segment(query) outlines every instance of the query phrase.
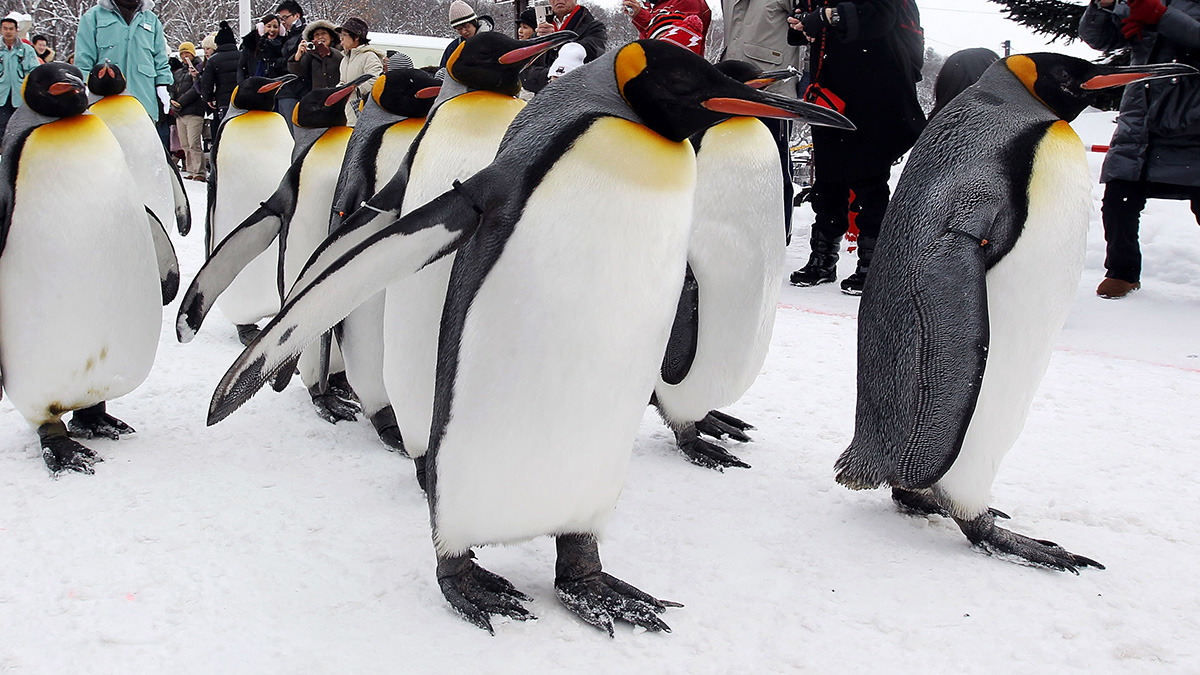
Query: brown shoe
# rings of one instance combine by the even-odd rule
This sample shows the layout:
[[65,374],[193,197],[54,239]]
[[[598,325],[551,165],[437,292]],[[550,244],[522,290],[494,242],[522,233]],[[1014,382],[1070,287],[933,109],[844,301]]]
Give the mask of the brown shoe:
[[1128,282],[1120,279],[1112,278],[1105,278],[1097,288],[1096,292],[1101,298],[1110,299],[1120,299],[1125,297],[1135,290],[1140,289],[1140,282]]

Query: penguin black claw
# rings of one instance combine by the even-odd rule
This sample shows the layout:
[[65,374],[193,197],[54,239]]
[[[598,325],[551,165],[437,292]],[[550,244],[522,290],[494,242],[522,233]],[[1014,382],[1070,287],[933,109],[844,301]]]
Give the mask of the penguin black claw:
[[361,412],[361,408],[355,403],[344,399],[330,392],[320,394],[312,394],[311,397],[313,405],[318,415],[323,419],[333,424],[342,421],[357,422],[357,414]]
[[394,451],[405,457],[409,457],[404,445],[403,439],[393,409],[390,405],[383,408],[369,418],[380,440],[389,450]]
[[610,637],[614,637],[614,619],[619,619],[654,632],[671,632],[670,627],[657,616],[669,607],[683,607],[679,603],[659,600],[635,587],[603,571],[595,538],[584,533],[556,536],[557,555],[555,587],[556,593],[563,604],[587,623],[607,631]]
[[751,468],[751,466],[729,452],[723,447],[700,438],[698,424],[694,424],[675,432],[677,448],[688,461],[704,468],[712,469],[722,472],[726,468]]
[[94,474],[93,463],[103,461],[94,451],[64,435],[44,436],[41,441],[43,459],[48,469],[54,477],[66,471],[70,471],[90,475]]
[[[950,511],[939,502],[934,495],[922,490],[910,490],[898,487],[892,487],[892,498],[898,508],[904,513],[917,516],[939,515],[945,517],[952,517]],[[987,512],[996,518],[1007,519],[1012,518],[1006,513],[994,508],[989,508]]]
[[748,442],[752,440],[746,431],[755,429],[755,427],[737,418],[717,410],[711,410],[705,418],[695,423],[697,430],[701,433],[717,439],[722,439],[726,437],[739,442]]
[[444,596],[455,611],[467,621],[495,635],[489,616],[495,614],[521,621],[537,619],[520,603],[533,600],[512,586],[507,580],[479,566],[473,559],[473,554],[445,558],[439,557],[438,566],[438,582]]
[[973,544],[988,553],[1018,558],[1017,562],[1069,572],[1078,575],[1078,568],[1093,567],[1103,570],[1105,566],[1098,562],[1089,558],[1071,553],[1054,542],[1035,539],[995,526],[993,513],[987,512],[971,520],[955,519],[960,528]]
[[90,439],[97,437],[102,437],[117,441],[121,435],[137,433],[131,426],[105,412],[105,404],[101,403],[93,406],[75,411],[67,427],[72,436]]

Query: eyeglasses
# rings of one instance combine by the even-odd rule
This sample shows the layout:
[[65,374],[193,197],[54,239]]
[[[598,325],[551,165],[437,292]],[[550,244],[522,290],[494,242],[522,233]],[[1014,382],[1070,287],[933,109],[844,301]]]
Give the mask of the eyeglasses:
[[288,21],[294,16],[296,15],[292,14],[285,14],[281,13],[277,15],[281,21]]

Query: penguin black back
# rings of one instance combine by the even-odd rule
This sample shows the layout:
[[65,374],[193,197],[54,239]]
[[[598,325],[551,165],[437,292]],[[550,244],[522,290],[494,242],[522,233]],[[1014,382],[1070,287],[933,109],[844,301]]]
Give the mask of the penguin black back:
[[108,96],[119,95],[126,90],[127,82],[120,68],[108,61],[94,65],[87,78],[87,87],[93,93],[99,96]]
[[22,97],[31,110],[45,116],[59,118],[82,114],[89,106],[82,73],[77,67],[56,61],[35,68],[27,77],[23,85]]

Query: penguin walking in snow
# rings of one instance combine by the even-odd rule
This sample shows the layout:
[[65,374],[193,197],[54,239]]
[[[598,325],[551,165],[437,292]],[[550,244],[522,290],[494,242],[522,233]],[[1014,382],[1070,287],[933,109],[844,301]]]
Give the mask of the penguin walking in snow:
[[[419,69],[402,68],[389,70],[377,79],[359,115],[349,142],[335,192],[329,226],[331,234],[339,231],[345,218],[379,190],[399,171],[440,90],[441,81]],[[366,415],[386,447],[407,455],[393,408],[388,398],[383,372],[384,354],[383,321],[384,297],[381,293],[353,311],[339,326],[337,333],[348,379]],[[318,348],[323,355],[329,347],[324,341]]]
[[[34,69],[23,84],[24,102],[8,125],[0,171],[0,383],[17,410],[38,430],[46,466],[54,473],[66,470],[92,474],[96,453],[68,436],[117,438],[135,430],[106,412],[105,402],[129,393],[146,378],[154,361],[161,324],[161,306],[173,300],[179,284],[178,266],[169,236],[146,206],[117,140],[98,115],[86,114],[88,100],[81,71],[65,63],[50,63]],[[61,417],[75,410],[68,429]]]
[[[773,328],[783,270],[786,231],[783,204],[783,184],[778,149],[768,128],[755,117],[738,116],[723,120],[691,138],[697,157],[697,183],[687,270],[675,320],[652,401],[676,436],[677,446],[686,459],[700,466],[721,470],[726,467],[750,467],[721,446],[702,438],[700,434],[746,442],[751,425],[715,409],[736,402],[754,382],[765,360]],[[729,60],[717,64],[718,71],[756,88],[768,86],[778,79],[795,75],[794,69],[765,73],[748,62]]]
[[692,223],[696,161],[687,137],[731,115],[776,116],[853,128],[833,111],[753,89],[725,76],[698,55],[660,40],[634,42],[566,75],[538,94],[515,120],[492,164],[388,227],[325,268],[308,270],[315,282],[295,288],[283,310],[221,380],[210,407],[210,423],[224,419],[276,374],[287,375],[294,353],[379,289],[457,250],[440,325],[434,416],[427,458],[427,486],[440,587],[448,601],[467,620],[491,632],[490,614],[531,618],[521,602],[529,597],[475,563],[471,548],[553,534],[557,545],[555,591],[562,602],[585,621],[612,633],[617,618],[653,630],[670,630],[658,616],[668,605],[602,571],[596,540],[614,510],[646,401],[667,342],[681,289]]
[[[279,88],[297,78],[291,74],[273,79],[250,77],[238,84],[231,96],[231,106],[215,132],[210,151],[206,221],[206,253],[211,255],[219,243],[236,229],[248,213],[252,213],[272,194],[289,169],[294,142],[286,120],[273,110],[275,95]],[[236,325],[240,339],[247,344],[257,333],[257,321],[274,314],[279,309],[278,272],[278,244],[273,245],[244,267],[235,280],[225,289],[217,303],[223,314]]]
[[137,99],[125,93],[126,79],[119,68],[109,62],[97,63],[88,76],[87,85],[93,96],[98,97],[90,106],[90,111],[101,118],[119,142],[142,199],[160,221],[167,222],[168,217],[173,218],[180,235],[187,235],[191,227],[191,210],[178,168],[164,147],[153,122]]
[[[577,37],[572,31],[561,31],[525,42],[490,30],[460,44],[447,61],[447,76],[420,133],[413,142],[401,168],[361,209],[349,216],[321,256],[327,260],[334,253],[390,223],[398,215],[407,214],[449,189],[455,181],[466,179],[490,163],[508,127],[525,103],[518,98],[520,69],[544,52]],[[414,276],[387,287],[381,315],[378,299],[364,306],[342,328],[343,337],[353,341],[360,335],[383,336],[383,378],[406,453],[415,460],[418,481],[423,487],[425,457],[433,414],[434,381],[439,327],[453,256],[445,257]]]
[[[352,129],[346,125],[345,100],[369,76],[365,75],[341,87],[314,90],[303,97],[293,111],[295,135],[292,164],[273,194],[218,244],[184,296],[177,320],[177,338],[184,343],[193,339],[208,311],[243,269],[278,240],[279,256],[277,263],[278,295],[283,298],[310,256],[327,236],[330,207]],[[333,391],[318,390],[319,364],[315,346],[305,352],[300,361],[300,374],[319,415],[332,423],[343,420],[355,421],[358,408],[348,392],[340,396]]]
[[988,509],[990,489],[1001,459],[1017,439],[1078,286],[1092,204],[1092,183],[1081,141],[1069,125],[1099,89],[1197,72],[1189,66],[1170,64],[1117,68],[1056,54],[1042,53],[1008,57],[992,65],[977,82],[935,115],[914,147],[885,217],[871,274],[864,289],[859,317],[857,408],[853,441],[836,463],[838,482],[857,490],[892,485],[894,497],[905,509],[951,516],[971,542],[987,551],[1016,556],[1036,565],[1065,570],[1102,565],[1050,542],[1032,539],[995,526],[996,511]]

